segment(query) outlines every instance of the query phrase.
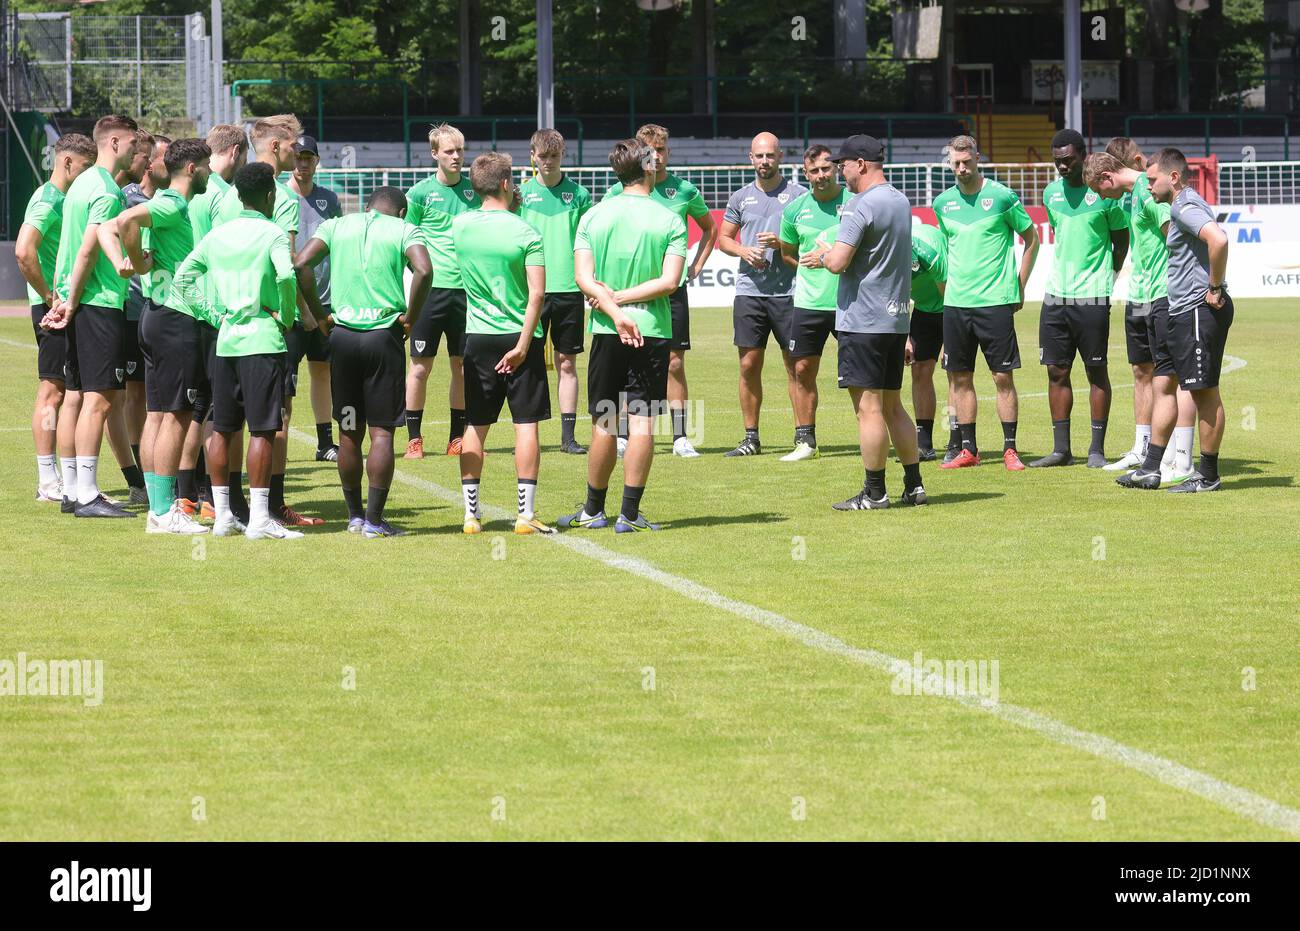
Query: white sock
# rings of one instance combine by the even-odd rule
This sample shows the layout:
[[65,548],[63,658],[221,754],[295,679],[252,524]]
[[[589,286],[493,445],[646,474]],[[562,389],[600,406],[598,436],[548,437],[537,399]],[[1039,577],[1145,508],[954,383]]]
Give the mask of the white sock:
[[537,486],[536,480],[518,480],[518,517],[524,520],[533,520],[535,513],[534,509]]
[[88,504],[93,502],[101,495],[97,485],[97,468],[98,456],[77,456],[77,499],[80,504]]
[[1192,452],[1195,429],[1194,425],[1185,427],[1175,427],[1173,438],[1173,446],[1176,452],[1175,467],[1179,474],[1189,474],[1192,470]]
[[52,453],[47,455],[37,455],[38,475],[38,480],[41,485],[47,485],[55,483],[58,479],[58,473],[55,467],[55,457]]
[[230,508],[230,491],[229,486],[211,486],[212,498],[217,522],[224,522],[233,520],[234,516]]
[[471,518],[479,519],[481,515],[479,503],[479,481],[470,481],[462,480],[462,492],[465,510],[465,521]]
[[1135,443],[1132,451],[1139,456],[1144,457],[1151,438],[1151,424],[1140,424],[1135,426]]
[[269,497],[270,491],[269,487],[257,488],[250,486],[250,525],[258,525],[269,521]]
[[76,457],[62,457],[60,461],[63,478],[63,495],[73,501],[77,500],[77,488],[78,484],[77,477],[78,471]]

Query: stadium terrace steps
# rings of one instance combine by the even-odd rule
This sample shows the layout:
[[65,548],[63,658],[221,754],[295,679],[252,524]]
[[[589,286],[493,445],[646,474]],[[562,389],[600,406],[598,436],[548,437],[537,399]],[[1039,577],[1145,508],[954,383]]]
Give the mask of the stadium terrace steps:
[[[992,113],[991,141],[980,138],[981,147],[990,161],[1003,163],[1051,161],[1050,141],[1058,128],[1056,122],[1043,113],[996,113]],[[986,135],[988,131],[982,127]]]

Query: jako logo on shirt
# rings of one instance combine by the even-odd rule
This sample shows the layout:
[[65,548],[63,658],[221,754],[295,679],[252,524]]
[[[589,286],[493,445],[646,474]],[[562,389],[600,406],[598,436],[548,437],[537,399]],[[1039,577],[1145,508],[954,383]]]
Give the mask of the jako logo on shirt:
[[51,872],[50,900],[54,902],[131,902],[133,910],[138,912],[147,911],[151,908],[151,868],[81,868],[78,861],[72,860],[69,869],[57,868]]
[[986,211],[990,210],[993,204],[993,200],[990,198],[985,198],[981,200],[981,204],[982,208]]

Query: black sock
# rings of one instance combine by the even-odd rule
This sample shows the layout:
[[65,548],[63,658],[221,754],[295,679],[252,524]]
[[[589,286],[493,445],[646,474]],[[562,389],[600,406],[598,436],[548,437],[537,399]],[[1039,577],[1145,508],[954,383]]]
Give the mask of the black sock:
[[134,488],[141,488],[145,487],[144,477],[142,471],[139,466],[133,464],[122,469],[122,473],[129,487]]
[[177,497],[193,501],[198,500],[198,494],[195,469],[178,469],[176,491]]
[[1005,422],[1001,422],[1004,435],[1004,450],[1016,450],[1016,437],[1018,421]]
[[361,489],[358,487],[352,489],[342,485],[342,490],[349,513],[349,520],[365,516],[366,511],[362,501]]
[[922,485],[920,467],[919,462],[908,465],[904,465],[905,490],[909,492]]
[[880,500],[886,496],[885,481],[885,469],[873,470],[868,469],[866,472],[866,478],[864,488],[869,498],[873,500]]
[[1147,447],[1145,459],[1140,468],[1144,471],[1150,472],[1152,471],[1159,472],[1161,464],[1165,454],[1167,446],[1163,445],[1158,445],[1153,442],[1149,442]]
[[368,496],[365,512],[365,520],[372,525],[378,525],[383,519],[383,513],[386,505],[389,489],[369,485]]
[[332,422],[316,423],[316,428],[318,440],[318,449],[322,451],[326,450],[333,446],[334,442],[332,432]]
[[131,448],[135,464],[138,468],[142,468],[142,465],[140,455],[140,449],[139,444],[131,444]]
[[276,518],[285,505],[284,491],[285,473],[273,473],[270,480],[269,509],[272,516]]
[[686,436],[686,409],[684,408],[671,408],[671,416],[674,441]]
[[1063,420],[1053,420],[1052,422],[1054,441],[1054,452],[1056,452],[1068,455],[1071,453],[1070,422],[1068,418]]
[[1091,422],[1091,441],[1089,449],[1089,453],[1103,453],[1108,420],[1104,419],[1098,420],[1094,418]]
[[412,410],[408,409],[405,413],[405,419],[409,439],[415,439],[422,437],[422,420],[423,410]]
[[973,454],[978,454],[978,449],[976,441],[976,426],[974,422],[967,424],[959,424],[958,427],[960,438],[960,445],[963,450],[968,450]]
[[602,512],[605,507],[607,492],[608,488],[596,489],[588,484],[586,502],[583,509],[588,516],[594,516]]
[[464,436],[466,427],[467,419],[466,411],[463,409],[450,408],[449,443]]
[[917,428],[918,444],[922,449],[931,449],[933,446],[933,434],[934,418],[928,419],[917,419],[916,424]]
[[958,422],[956,416],[949,416],[948,420],[949,430],[949,435],[948,448],[954,450],[961,448],[961,436]]
[[210,486],[210,478],[207,470],[204,449],[201,443],[199,449],[194,472],[195,471],[197,481],[198,491],[201,498],[205,497],[210,500],[211,499]]
[[1198,470],[1203,478],[1207,481],[1212,482],[1219,480],[1218,462],[1219,454],[1215,453],[1212,454],[1202,451],[1200,457],[1200,464]]
[[568,444],[575,441],[576,413],[561,413],[562,444]]
[[244,493],[242,481],[242,471],[229,471],[228,478],[230,508],[237,518],[247,524],[250,509]]
[[645,489],[644,486],[633,486],[625,485],[620,514],[629,521],[635,521],[639,513],[639,506]]
[[745,427],[745,438],[748,440],[752,440],[755,444],[759,444],[759,431],[758,427],[751,428]]
[[816,448],[815,424],[804,425],[796,426],[794,438],[796,446],[801,442],[805,443],[811,447]]
[[628,415],[626,410],[620,410],[618,419],[617,434],[618,438],[627,440],[629,435],[629,428]]

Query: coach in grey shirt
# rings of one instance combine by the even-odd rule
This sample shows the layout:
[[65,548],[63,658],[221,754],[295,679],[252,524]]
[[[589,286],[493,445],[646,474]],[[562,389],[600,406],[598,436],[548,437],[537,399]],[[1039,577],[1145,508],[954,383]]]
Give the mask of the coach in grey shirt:
[[903,505],[924,505],[927,499],[921,482],[915,425],[900,401],[905,351],[910,325],[911,242],[912,212],[907,198],[887,181],[883,170],[884,148],[874,136],[856,135],[845,140],[834,160],[840,167],[846,185],[855,195],[844,208],[835,242],[823,259],[826,269],[840,276],[836,317],[839,385],[849,390],[857,417],[866,480],[860,493],[832,506],[838,510],[879,509],[891,505],[885,487],[886,462],[891,439],[904,469]]
[[756,178],[730,196],[720,229],[718,249],[740,259],[733,306],[734,344],[738,347],[740,367],[739,397],[746,435],[737,447],[725,454],[730,457],[760,454],[761,450],[758,427],[762,398],[762,370],[768,337],[773,334],[784,355],[789,392],[793,398],[798,387],[789,350],[792,333],[795,269],[785,263],[780,254],[779,235],[783,209],[807,191],[802,185],[787,180],[780,172],[781,150],[778,137],[765,131],[752,139],[749,156]]
[[1152,434],[1143,466],[1116,479],[1121,486],[1151,489],[1160,487],[1160,464],[1177,419],[1177,388],[1189,390],[1199,412],[1201,457],[1197,472],[1170,491],[1182,493],[1219,490],[1218,456],[1226,419],[1218,385],[1227,337],[1235,312],[1225,284],[1229,243],[1205,200],[1188,185],[1191,177],[1185,155],[1176,148],[1163,148],[1148,164],[1147,175],[1154,200],[1170,204],[1170,219],[1167,226],[1169,313],[1153,313],[1150,326],[1155,369]]

